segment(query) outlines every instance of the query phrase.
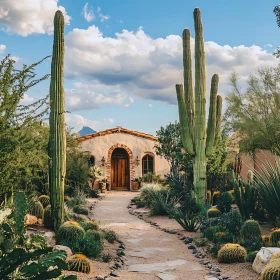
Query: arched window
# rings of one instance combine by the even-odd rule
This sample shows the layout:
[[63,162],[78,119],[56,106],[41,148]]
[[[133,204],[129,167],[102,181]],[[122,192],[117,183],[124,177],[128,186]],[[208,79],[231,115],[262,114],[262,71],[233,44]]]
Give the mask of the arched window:
[[142,175],[143,175],[149,172],[154,173],[154,160],[153,156],[149,155],[145,155],[144,157],[143,155],[142,162]]
[[94,166],[95,164],[95,160],[94,156],[91,155],[88,162],[89,162],[89,166]]

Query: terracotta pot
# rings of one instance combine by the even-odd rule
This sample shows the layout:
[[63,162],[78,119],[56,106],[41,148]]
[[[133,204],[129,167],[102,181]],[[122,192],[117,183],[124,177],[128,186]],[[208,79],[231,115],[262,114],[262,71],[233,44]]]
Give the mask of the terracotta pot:
[[139,183],[137,182],[132,182],[132,190],[138,190],[139,188]]

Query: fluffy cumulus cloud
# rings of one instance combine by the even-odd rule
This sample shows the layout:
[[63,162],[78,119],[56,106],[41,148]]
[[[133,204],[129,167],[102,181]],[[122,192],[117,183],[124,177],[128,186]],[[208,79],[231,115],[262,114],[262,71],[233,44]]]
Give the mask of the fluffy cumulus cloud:
[[92,8],[89,9],[88,6],[88,1],[83,8],[82,11],[82,13],[86,21],[90,22],[94,20],[95,18],[94,12]]
[[[114,100],[122,103],[125,95],[137,96],[144,99],[159,100],[173,104],[176,104],[175,84],[183,81],[182,72],[182,44],[180,36],[170,35],[164,38],[158,38],[154,39],[147,35],[141,27],[135,33],[124,30],[120,33],[116,33],[115,37],[105,37],[97,27],[93,25],[85,29],[73,29],[66,37],[66,74],[68,78],[82,78],[90,81],[90,85],[96,84],[101,88],[105,88],[109,96],[114,96]],[[212,75],[217,72],[220,77],[220,83],[219,90],[222,95],[230,91],[229,76],[234,71],[239,75],[243,84],[261,65],[270,66],[276,65],[276,58],[266,50],[258,46],[238,46],[220,45],[209,40],[205,45],[207,68],[207,79],[208,93]],[[81,92],[78,98],[83,100],[82,95],[90,96],[96,101],[98,95],[90,94],[86,91]],[[191,38],[191,48],[194,49],[194,40]],[[130,106],[133,102],[126,103],[125,107]],[[102,96],[98,96],[102,100],[108,100]],[[73,100],[73,105],[78,103]]]
[[58,0],[16,0],[5,0],[1,1],[0,14],[0,25],[5,32],[19,34],[17,35],[26,36],[32,34],[43,34],[47,33],[49,34],[53,32],[53,18],[55,13],[58,9],[62,11],[65,17],[65,23],[69,24],[70,20],[70,16],[66,12],[65,8],[58,5]]
[[105,118],[104,120],[100,121],[93,121],[83,117],[83,116],[76,114],[66,114],[65,117],[66,124],[68,127],[73,129],[73,132],[77,132],[82,129],[83,126],[87,126],[91,128],[96,131],[99,131],[104,129],[111,128],[114,121],[112,118]]
[[6,48],[6,45],[0,44],[0,53],[4,52]]

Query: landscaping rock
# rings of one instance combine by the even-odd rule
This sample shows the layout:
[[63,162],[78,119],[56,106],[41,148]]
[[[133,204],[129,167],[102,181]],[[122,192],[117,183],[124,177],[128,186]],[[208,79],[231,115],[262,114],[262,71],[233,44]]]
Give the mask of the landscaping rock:
[[270,260],[273,254],[276,253],[280,252],[280,248],[274,247],[262,247],[260,251],[257,254],[252,266],[253,270],[260,274],[263,270]]
[[73,254],[70,248],[66,246],[60,245],[55,245],[54,248],[54,250],[62,250],[66,252],[67,256],[67,258],[71,257]]
[[52,247],[55,246],[56,242],[55,237],[55,233],[53,232],[45,232],[43,236],[46,240],[48,245]]

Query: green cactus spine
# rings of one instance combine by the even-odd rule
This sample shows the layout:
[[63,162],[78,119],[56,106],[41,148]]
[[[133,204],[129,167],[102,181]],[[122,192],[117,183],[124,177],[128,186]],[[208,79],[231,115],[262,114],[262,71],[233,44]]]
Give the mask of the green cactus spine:
[[209,113],[206,137],[206,73],[204,44],[203,33],[203,29],[200,10],[197,7],[194,11],[195,39],[195,99],[193,94],[190,37],[190,32],[187,28],[183,32],[183,54],[184,76],[184,86],[177,83],[176,88],[179,111],[179,117],[181,129],[181,136],[184,147],[189,154],[193,156],[193,160],[194,183],[196,200],[200,203],[204,203],[206,195],[206,159],[212,152],[216,141],[220,135],[222,100],[221,96],[217,96],[219,78],[217,74],[213,75],[211,84]]
[[22,237],[25,231],[24,224],[24,220],[26,212],[27,206],[26,197],[24,193],[25,192],[17,192],[15,195],[15,201],[14,199],[15,207],[14,212],[15,228],[16,234]]
[[49,120],[50,128],[49,149],[50,163],[50,195],[52,216],[52,220],[54,225],[54,229],[58,230],[59,226],[64,222],[64,184],[66,169],[66,141],[64,101],[64,22],[64,18],[61,11],[57,11],[54,18],[54,35],[53,50],[51,68],[50,97],[50,116]]

